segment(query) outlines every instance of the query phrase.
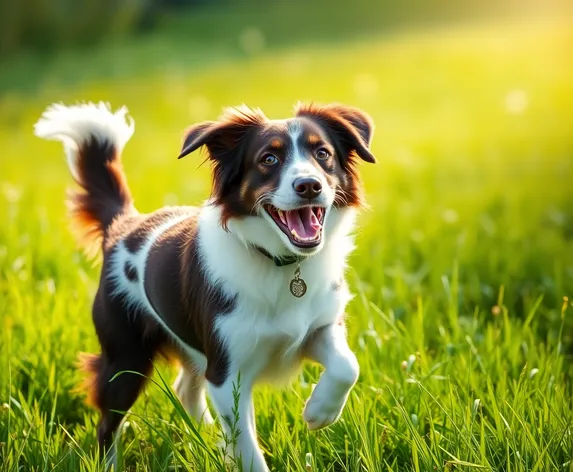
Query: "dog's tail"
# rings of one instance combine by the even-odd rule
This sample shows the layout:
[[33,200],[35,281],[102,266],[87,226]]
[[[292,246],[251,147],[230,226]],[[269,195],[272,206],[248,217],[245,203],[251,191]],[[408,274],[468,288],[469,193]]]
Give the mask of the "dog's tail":
[[123,170],[120,157],[124,146],[131,137],[134,130],[134,122],[128,115],[125,106],[113,113],[105,103],[94,104],[90,103],[68,106],[53,104],[47,108],[34,128],[35,134],[44,139],[58,140],[63,143],[69,168],[73,178],[82,189],[71,194],[68,201],[74,227],[81,235],[81,241],[86,250],[95,249],[101,242],[109,226],[118,216],[136,212]]

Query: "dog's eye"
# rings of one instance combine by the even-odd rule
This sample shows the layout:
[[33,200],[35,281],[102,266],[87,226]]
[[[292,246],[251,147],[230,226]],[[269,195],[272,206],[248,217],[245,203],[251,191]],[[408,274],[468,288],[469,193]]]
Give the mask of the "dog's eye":
[[320,160],[325,160],[329,158],[331,154],[330,153],[329,151],[323,148],[320,148],[316,153],[316,158]]
[[277,157],[271,154],[265,154],[262,158],[261,160],[262,164],[267,165],[265,166],[270,166],[274,165],[278,163],[278,161]]

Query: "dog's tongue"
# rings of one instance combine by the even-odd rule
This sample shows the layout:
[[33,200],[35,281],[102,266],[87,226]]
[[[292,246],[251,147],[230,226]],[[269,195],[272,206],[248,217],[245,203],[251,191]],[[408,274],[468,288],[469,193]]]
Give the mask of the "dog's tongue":
[[292,235],[293,229],[296,233],[296,237],[303,239],[314,239],[317,235],[321,228],[321,224],[311,208],[307,207],[298,210],[286,211],[285,214],[288,227]]

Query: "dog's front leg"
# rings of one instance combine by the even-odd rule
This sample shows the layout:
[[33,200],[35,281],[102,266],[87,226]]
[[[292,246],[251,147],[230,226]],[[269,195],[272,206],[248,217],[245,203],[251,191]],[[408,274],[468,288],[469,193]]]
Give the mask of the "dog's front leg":
[[323,428],[337,421],[341,414],[349,394],[359,375],[359,367],[356,357],[347,344],[345,328],[343,324],[330,324],[319,329],[309,338],[304,347],[304,356],[323,365],[325,369],[305,406],[303,417],[311,430]]
[[225,436],[225,453],[228,458],[232,457],[241,462],[245,472],[268,472],[268,468],[257,442],[254,409],[252,398],[252,384],[244,379],[237,381],[239,375],[235,373],[228,376],[224,383],[220,385],[208,384],[209,395],[218,413]]

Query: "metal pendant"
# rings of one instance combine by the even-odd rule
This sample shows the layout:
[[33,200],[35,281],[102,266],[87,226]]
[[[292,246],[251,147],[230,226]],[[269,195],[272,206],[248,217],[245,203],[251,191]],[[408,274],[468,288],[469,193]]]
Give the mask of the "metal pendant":
[[294,276],[290,283],[290,290],[292,295],[298,298],[300,298],[304,296],[307,290],[307,286],[304,280],[300,276],[300,263],[297,263],[297,267],[295,271]]

